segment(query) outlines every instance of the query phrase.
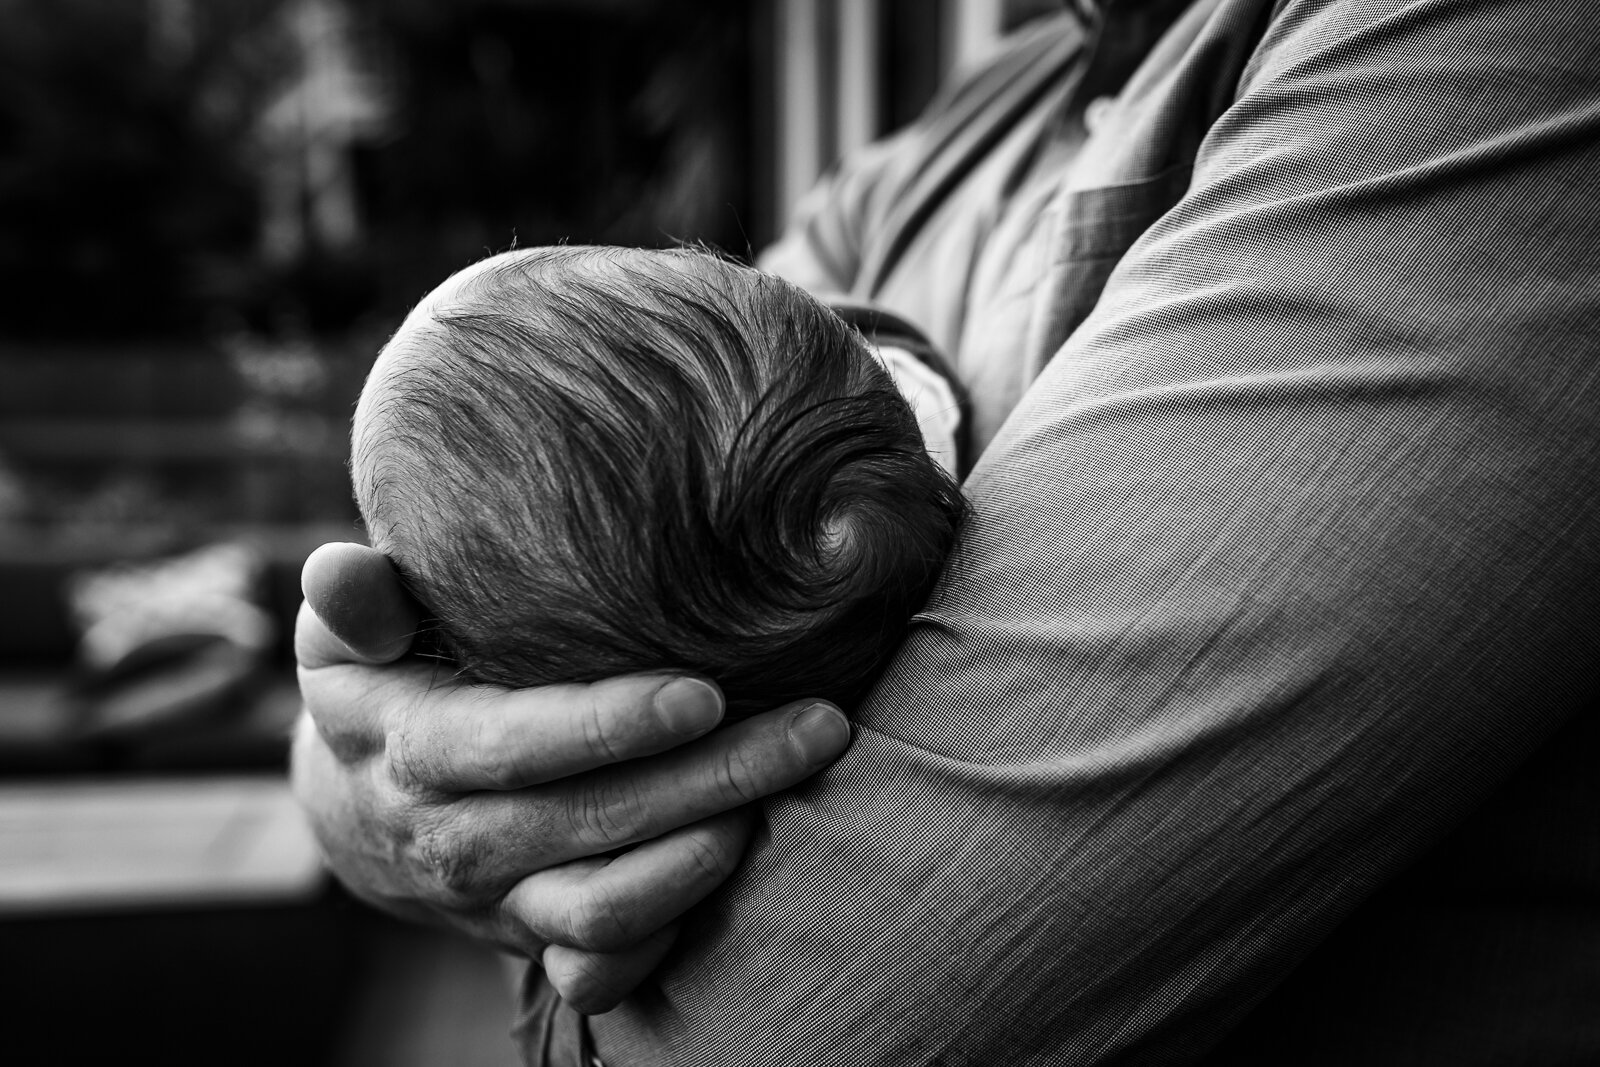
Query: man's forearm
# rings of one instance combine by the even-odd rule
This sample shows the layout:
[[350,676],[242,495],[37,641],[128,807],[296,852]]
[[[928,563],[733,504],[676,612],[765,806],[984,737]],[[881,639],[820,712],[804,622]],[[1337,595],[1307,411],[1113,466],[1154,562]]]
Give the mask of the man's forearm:
[[1531,4],[1506,21],[1434,4],[1289,3],[1196,163],[1190,194],[1125,257],[1093,316],[1044,373],[967,483],[977,513],[962,553],[875,697],[859,713],[856,746],[829,774],[768,806],[770,836],[664,978],[661,998],[632,1003],[595,1026],[607,1062],[723,1063],[1181,1062],[1194,1058],[1362,898],[1462,817],[1574,710],[1596,650],[1597,509],[1589,485],[1600,447],[1595,409],[1597,237],[1591,189],[1600,122],[1582,16]]

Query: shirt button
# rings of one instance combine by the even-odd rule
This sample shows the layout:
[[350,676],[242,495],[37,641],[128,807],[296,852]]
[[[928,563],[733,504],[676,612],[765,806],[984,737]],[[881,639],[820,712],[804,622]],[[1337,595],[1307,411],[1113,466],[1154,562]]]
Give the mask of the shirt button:
[[1094,99],[1086,106],[1083,119],[1086,130],[1092,134],[1103,125],[1117,106],[1117,101],[1115,97],[1102,96]]

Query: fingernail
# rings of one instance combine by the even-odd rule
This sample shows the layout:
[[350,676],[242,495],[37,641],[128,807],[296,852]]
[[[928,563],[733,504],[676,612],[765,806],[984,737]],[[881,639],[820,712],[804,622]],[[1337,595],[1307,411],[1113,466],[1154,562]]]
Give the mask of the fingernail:
[[811,706],[796,716],[789,730],[789,737],[797,751],[808,766],[820,766],[830,762],[842,752],[850,741],[850,725],[841,712],[830,705],[818,703]]
[[700,679],[684,677],[670,681],[659,690],[655,697],[655,706],[658,714],[672,732],[679,735],[692,736],[700,734],[711,728],[720,720],[722,712],[721,694],[713,685]]

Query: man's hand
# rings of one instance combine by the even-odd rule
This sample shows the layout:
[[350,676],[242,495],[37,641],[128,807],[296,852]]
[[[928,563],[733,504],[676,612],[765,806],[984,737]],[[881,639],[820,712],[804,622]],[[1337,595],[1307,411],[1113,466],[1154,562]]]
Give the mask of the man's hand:
[[361,545],[323,545],[307,561],[295,641],[305,708],[293,749],[293,782],[334,872],[356,895],[399,916],[439,922],[539,960],[561,995],[580,1011],[608,1011],[653,969],[674,941],[676,919],[733,873],[751,828],[750,802],[795,784],[834,760],[849,743],[849,725],[839,711],[826,704],[795,704],[709,733],[722,719],[722,698],[714,684],[690,677],[647,675],[513,692],[456,683],[445,665],[403,660],[419,618],[385,557]]

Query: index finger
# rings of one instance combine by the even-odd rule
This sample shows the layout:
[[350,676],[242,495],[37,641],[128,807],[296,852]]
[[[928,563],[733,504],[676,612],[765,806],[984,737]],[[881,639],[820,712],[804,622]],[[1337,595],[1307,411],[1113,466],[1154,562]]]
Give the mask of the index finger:
[[[452,792],[511,789],[544,783],[602,766],[668,750],[706,733],[719,723],[724,709],[721,693],[712,683],[693,677],[655,674],[627,676],[591,683],[559,684],[522,691],[450,681],[447,668],[420,663],[365,666],[338,655],[339,642],[303,607],[301,633],[305,634],[299,682],[306,707],[322,735],[343,752],[386,748],[392,774],[406,788]],[[319,657],[319,648],[331,642],[332,655]]]
[[[723,700],[719,688],[700,678],[657,674],[625,676],[591,683],[570,683],[520,690],[456,683],[420,690],[425,680],[417,673],[395,678],[392,668],[350,668],[344,670],[384,674],[394,726],[388,732],[390,767],[403,785],[456,791],[519,789],[674,748],[710,731],[722,720]],[[410,699],[397,699],[396,687],[410,687]]]

